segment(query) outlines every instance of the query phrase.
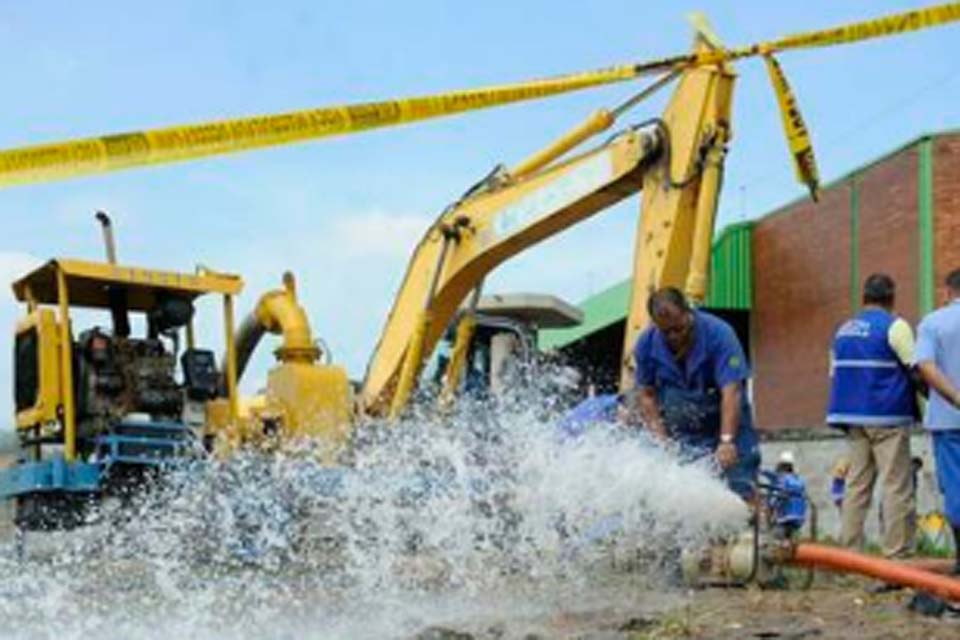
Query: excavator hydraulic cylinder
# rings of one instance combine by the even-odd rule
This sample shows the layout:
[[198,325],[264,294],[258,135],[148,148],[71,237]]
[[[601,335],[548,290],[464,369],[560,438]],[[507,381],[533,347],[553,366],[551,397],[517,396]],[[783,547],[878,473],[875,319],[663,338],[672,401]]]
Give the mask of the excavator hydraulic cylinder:
[[476,329],[477,324],[476,319],[472,313],[462,315],[457,327],[455,342],[447,368],[440,399],[442,407],[448,407],[452,402],[462,379],[470,344]]
[[524,160],[511,170],[510,174],[512,178],[518,179],[534,173],[596,134],[606,130],[614,124],[616,117],[613,112],[606,109],[599,109],[593,113],[583,122],[546,147],[536,152]]

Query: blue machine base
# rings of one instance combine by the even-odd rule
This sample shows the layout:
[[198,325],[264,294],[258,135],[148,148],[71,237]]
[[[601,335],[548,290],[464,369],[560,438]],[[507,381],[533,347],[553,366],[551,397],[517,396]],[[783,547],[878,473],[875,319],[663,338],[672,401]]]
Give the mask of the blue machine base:
[[67,462],[61,452],[39,461],[23,460],[11,468],[0,471],[0,499],[36,494],[90,494],[99,492],[108,484],[113,467],[161,467],[174,461],[190,448],[190,429],[182,423],[159,421],[137,422],[124,421],[113,426],[110,432],[97,436],[94,441],[97,457],[97,462]]
[[0,497],[9,498],[28,494],[57,492],[74,493],[94,493],[101,489],[102,465],[98,463],[72,462],[68,463],[60,453],[48,459],[36,462],[24,462],[0,471]]
[[182,423],[153,421],[141,423],[131,422],[122,422],[114,426],[111,432],[97,436],[95,442],[98,454],[103,461],[105,470],[115,464],[155,467],[166,465],[189,449],[189,428]]

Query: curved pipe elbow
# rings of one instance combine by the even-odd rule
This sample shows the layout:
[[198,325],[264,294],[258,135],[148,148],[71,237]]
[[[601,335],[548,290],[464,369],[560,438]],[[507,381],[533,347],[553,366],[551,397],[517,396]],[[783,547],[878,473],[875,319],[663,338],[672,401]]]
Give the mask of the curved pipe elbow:
[[283,336],[283,345],[274,352],[280,362],[315,362],[319,357],[319,350],[314,343],[306,312],[297,301],[295,280],[292,273],[286,272],[283,276],[284,289],[269,291],[261,297],[256,306],[253,313],[261,325],[266,331]]
[[276,353],[280,361],[315,361],[319,356],[318,348],[314,344],[307,314],[297,301],[294,294],[288,290],[277,290],[266,293],[262,296],[253,312],[258,322],[267,332],[282,335],[283,343]]
[[254,308],[244,319],[240,326],[235,339],[237,358],[237,380],[241,378],[245,369],[263,334],[268,332],[282,336],[282,345],[275,351],[275,355],[280,362],[314,362],[320,357],[320,351],[314,343],[306,312],[299,304],[296,298],[295,284],[292,274],[286,273],[284,277],[284,288],[270,291],[262,295]]

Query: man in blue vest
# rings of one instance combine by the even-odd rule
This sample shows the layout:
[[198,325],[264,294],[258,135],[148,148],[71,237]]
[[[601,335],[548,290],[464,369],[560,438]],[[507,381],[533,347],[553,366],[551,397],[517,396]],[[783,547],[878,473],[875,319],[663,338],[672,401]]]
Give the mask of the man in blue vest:
[[960,575],[960,268],[948,274],[946,282],[949,301],[947,305],[924,317],[918,329],[916,360],[920,374],[931,390],[924,426],[932,433],[938,483],[944,496],[945,513],[954,533],[956,554],[955,574]]
[[909,428],[915,422],[916,398],[911,372],[913,357],[913,333],[906,321],[894,315],[895,283],[889,275],[878,273],[869,276],[864,282],[861,313],[840,326],[834,337],[832,349],[832,379],[827,423],[845,431],[848,443],[850,467],[847,476],[841,516],[841,544],[861,549],[864,544],[864,523],[872,498],[873,488],[879,476],[883,484],[882,509],[885,519],[883,535],[883,551],[889,558],[909,554],[913,546],[912,513],[915,507],[911,489],[911,461]]
[[669,287],[653,292],[646,304],[653,324],[638,337],[634,352],[641,419],[657,438],[677,442],[683,457],[693,460],[711,456],[731,489],[745,499],[752,497],[760,462],[758,440],[753,423],[751,410],[744,387],[750,373],[742,348],[732,328],[719,318],[690,307],[683,294],[675,288]]

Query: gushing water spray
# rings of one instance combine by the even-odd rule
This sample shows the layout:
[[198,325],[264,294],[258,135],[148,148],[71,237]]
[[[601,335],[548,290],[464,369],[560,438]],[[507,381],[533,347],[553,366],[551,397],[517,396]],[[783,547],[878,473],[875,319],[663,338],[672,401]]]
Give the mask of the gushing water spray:
[[171,473],[149,492],[128,505],[107,505],[86,528],[48,538],[22,565],[10,555],[0,563],[0,621],[6,634],[19,638],[73,638],[248,637],[283,638],[308,633],[317,637],[406,637],[431,624],[482,619],[503,620],[575,604],[582,594],[629,569],[637,595],[676,573],[677,550],[735,530],[746,521],[746,507],[702,466],[679,466],[668,453],[623,428],[596,426],[576,441],[565,441],[555,427],[559,416],[527,398],[522,402],[469,406],[442,421],[415,416],[394,427],[370,424],[356,434],[354,445],[340,468],[324,468],[315,462],[310,442],[284,452],[247,452],[225,461],[203,461]]

